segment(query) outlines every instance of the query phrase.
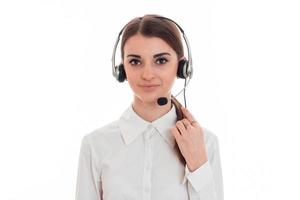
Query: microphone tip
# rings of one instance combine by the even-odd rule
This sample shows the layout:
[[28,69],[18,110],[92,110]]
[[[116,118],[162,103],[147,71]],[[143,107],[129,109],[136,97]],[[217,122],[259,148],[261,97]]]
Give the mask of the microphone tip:
[[164,105],[168,103],[168,99],[165,97],[161,97],[157,99],[157,102],[160,106]]

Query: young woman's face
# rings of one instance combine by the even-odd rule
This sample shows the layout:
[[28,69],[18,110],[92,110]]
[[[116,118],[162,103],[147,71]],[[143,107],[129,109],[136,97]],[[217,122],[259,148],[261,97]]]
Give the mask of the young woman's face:
[[170,95],[172,86],[176,77],[177,70],[178,64],[178,58],[176,52],[163,40],[157,37],[146,37],[140,34],[136,34],[127,40],[124,46],[124,55],[123,62],[126,74],[126,78],[136,97],[140,100],[144,102],[151,103],[156,102],[157,98]]

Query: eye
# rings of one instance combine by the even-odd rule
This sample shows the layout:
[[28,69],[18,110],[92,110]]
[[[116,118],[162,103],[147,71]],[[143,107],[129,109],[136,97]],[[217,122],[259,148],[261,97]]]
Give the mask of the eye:
[[163,64],[169,61],[165,58],[163,57],[159,58],[156,60],[157,65],[158,64]]
[[140,64],[140,60],[136,59],[132,59],[128,62],[132,65],[139,65]]

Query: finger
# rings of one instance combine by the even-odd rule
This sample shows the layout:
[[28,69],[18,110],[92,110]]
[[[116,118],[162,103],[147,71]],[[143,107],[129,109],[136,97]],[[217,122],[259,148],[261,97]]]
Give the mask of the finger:
[[176,127],[172,127],[171,130],[171,132],[174,136],[176,140],[177,141],[178,141],[181,135],[177,128]]
[[196,121],[192,114],[184,107],[182,105],[181,109],[182,108],[183,113],[187,119],[191,122],[192,121]]
[[182,121],[181,120],[176,122],[176,126],[181,134],[182,136],[186,135],[186,131],[187,131]]
[[183,107],[182,108],[183,113],[186,117],[191,123],[192,126],[199,127],[200,125],[199,123],[190,112],[190,111]]
[[182,121],[188,132],[189,131],[192,129],[192,125],[188,120],[184,118]]

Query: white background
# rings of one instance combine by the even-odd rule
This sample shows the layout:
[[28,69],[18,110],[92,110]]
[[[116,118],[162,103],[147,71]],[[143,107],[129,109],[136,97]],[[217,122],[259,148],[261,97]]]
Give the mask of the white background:
[[[299,155],[300,113],[299,76],[300,58],[300,27],[300,7],[298,1],[255,0],[249,1],[232,0],[196,1],[187,0],[181,1],[142,0],[138,1],[47,0],[0,1],[0,160],[0,200],[24,199],[29,200],[59,200],[74,199],[80,143],[82,136],[118,118],[132,100],[132,92],[127,82],[120,85],[111,75],[111,56],[114,43],[118,33],[125,23],[134,17],[150,13],[160,14],[173,19],[181,25],[189,39],[193,56],[195,72],[186,92],[188,107],[200,123],[218,136],[220,144],[225,199],[232,200],[300,199],[299,189],[300,169]],[[173,92],[177,94],[184,82],[178,79]],[[177,97],[183,103],[183,95]]]

